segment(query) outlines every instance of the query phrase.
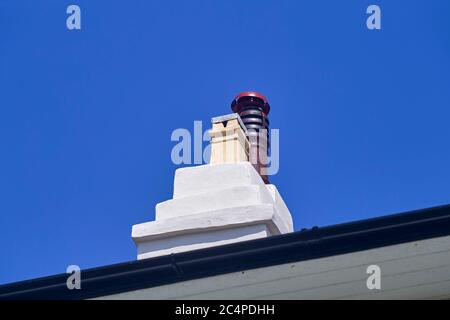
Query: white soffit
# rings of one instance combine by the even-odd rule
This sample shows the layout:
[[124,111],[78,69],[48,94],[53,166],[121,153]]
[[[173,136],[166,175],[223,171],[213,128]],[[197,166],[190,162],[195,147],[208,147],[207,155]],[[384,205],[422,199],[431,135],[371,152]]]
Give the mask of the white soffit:
[[[448,236],[390,246],[318,259],[291,263],[227,274],[123,293],[102,297],[97,299],[441,299],[450,298],[450,236]],[[369,276],[366,272],[368,265],[377,264],[381,269],[381,290],[368,290],[365,282]]]

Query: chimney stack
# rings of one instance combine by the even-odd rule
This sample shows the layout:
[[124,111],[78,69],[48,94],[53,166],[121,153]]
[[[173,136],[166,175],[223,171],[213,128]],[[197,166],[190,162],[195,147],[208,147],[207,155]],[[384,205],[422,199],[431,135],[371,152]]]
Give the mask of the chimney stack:
[[[138,224],[132,227],[132,237],[137,247],[137,258],[142,259],[266,237],[292,232],[293,224],[291,215],[276,187],[268,182],[268,178],[259,174],[266,163],[268,134],[263,131],[268,129],[268,115],[270,107],[263,95],[253,92],[240,93],[233,101],[232,109],[235,113],[213,118],[211,132],[211,162],[205,165],[177,169],[175,173],[173,198],[156,205],[155,221]],[[252,153],[257,157],[255,162],[251,163]]]

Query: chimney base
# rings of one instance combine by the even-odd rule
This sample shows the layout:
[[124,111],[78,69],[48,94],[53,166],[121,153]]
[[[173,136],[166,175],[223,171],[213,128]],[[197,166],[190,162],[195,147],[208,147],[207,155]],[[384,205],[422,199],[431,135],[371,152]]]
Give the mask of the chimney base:
[[293,231],[292,217],[282,198],[274,185],[265,185],[263,181],[252,165],[248,162],[207,165],[178,169],[175,174],[174,193],[174,199],[159,203],[156,207],[156,221],[134,225],[132,229],[132,237],[137,247],[137,258],[142,259],[249,240],[287,233]]

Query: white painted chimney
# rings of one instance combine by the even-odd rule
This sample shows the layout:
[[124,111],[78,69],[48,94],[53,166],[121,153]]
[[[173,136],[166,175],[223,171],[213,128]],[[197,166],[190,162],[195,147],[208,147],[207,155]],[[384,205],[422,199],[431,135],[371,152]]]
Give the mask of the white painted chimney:
[[132,237],[137,247],[137,258],[142,259],[254,239],[292,232],[293,224],[291,215],[276,187],[271,184],[266,184],[253,165],[249,161],[249,148],[246,128],[237,113],[212,119],[213,125],[211,132],[211,164],[177,169],[175,173],[173,199],[156,204],[156,220],[132,226]]

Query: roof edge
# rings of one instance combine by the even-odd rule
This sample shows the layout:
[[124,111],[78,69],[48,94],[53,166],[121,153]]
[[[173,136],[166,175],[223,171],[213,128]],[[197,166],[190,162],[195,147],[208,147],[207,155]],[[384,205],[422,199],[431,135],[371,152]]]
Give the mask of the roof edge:
[[430,208],[346,223],[320,228],[314,228],[277,236],[180,253],[159,257],[116,264],[81,271],[82,290],[70,290],[66,288],[67,273],[13,283],[0,286],[0,299],[85,299],[158,286],[234,272],[294,262],[316,259],[420,240],[450,235],[450,204]]

